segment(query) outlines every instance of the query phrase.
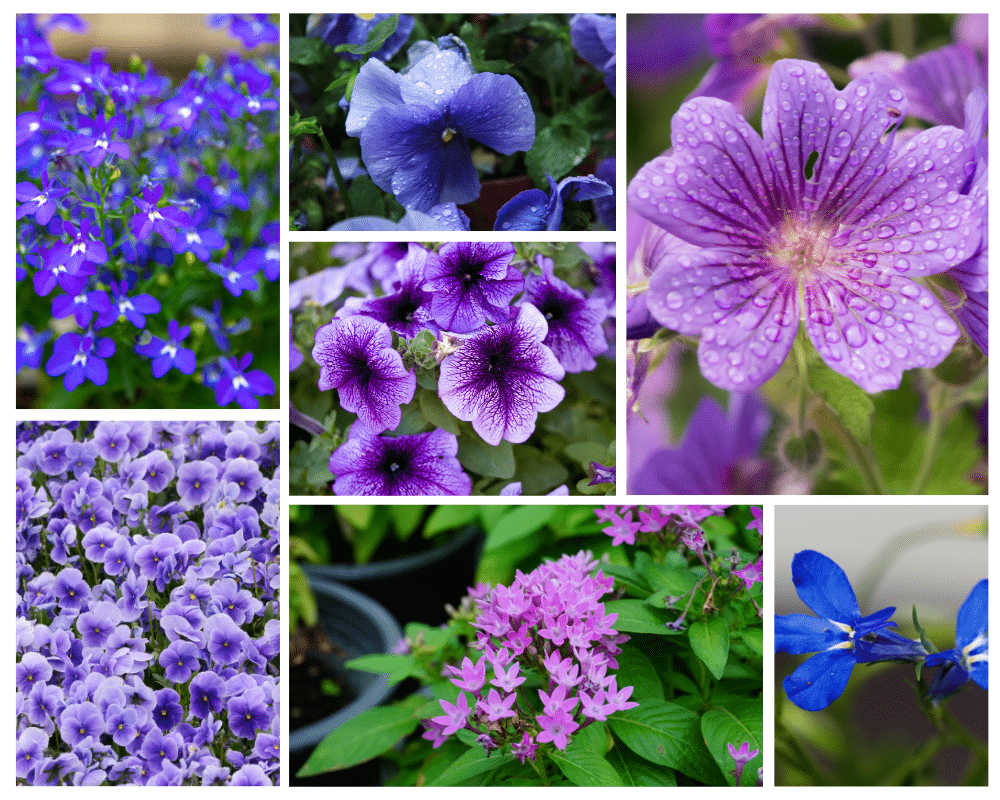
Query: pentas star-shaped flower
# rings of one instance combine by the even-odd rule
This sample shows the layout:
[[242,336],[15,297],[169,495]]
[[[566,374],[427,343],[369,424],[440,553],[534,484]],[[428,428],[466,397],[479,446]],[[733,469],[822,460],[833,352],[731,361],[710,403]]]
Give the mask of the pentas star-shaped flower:
[[565,375],[565,371],[549,348],[542,343],[549,330],[545,318],[532,304],[522,305],[516,318],[510,323],[488,327],[464,342],[458,351],[446,357],[441,364],[438,388],[440,398],[449,411],[461,420],[471,421],[474,429],[488,444],[497,445],[503,439],[517,444],[526,441],[534,430],[538,412],[552,411],[565,397],[565,389],[558,383]]
[[367,59],[354,82],[346,125],[347,135],[360,137],[362,158],[372,180],[406,207],[426,211],[444,202],[468,203],[479,197],[480,185],[468,142],[472,139],[505,155],[530,149],[535,139],[535,119],[528,96],[512,76],[487,73],[474,74],[466,45],[455,37],[443,37],[438,44],[423,41],[410,49],[411,65],[405,74],[397,74],[376,58]]
[[377,436],[362,432],[355,435],[352,428],[352,436],[331,455],[329,466],[336,478],[333,484],[334,493],[340,496],[414,496],[467,495],[471,494],[471,479],[463,470],[456,456],[458,451],[457,436],[440,429],[414,435],[394,437]]
[[959,327],[930,290],[915,280],[945,271],[967,259],[980,242],[984,220],[969,197],[959,194],[974,165],[974,150],[964,132],[944,126],[923,131],[897,146],[893,129],[906,114],[906,98],[890,79],[878,74],[865,75],[838,92],[822,69],[808,61],[782,60],[772,70],[764,103],[762,139],[725,101],[701,97],[687,101],[673,119],[673,149],[643,167],[629,186],[629,200],[638,212],[688,245],[663,254],[651,277],[647,305],[653,316],[666,327],[699,338],[699,364],[704,377],[723,389],[745,392],[758,387],[779,371],[801,324],[827,365],[872,392],[898,387],[904,369],[937,366],[959,338]]
[[401,406],[413,399],[416,386],[416,375],[404,368],[401,356],[392,346],[392,334],[385,324],[365,316],[355,315],[330,322],[317,331],[312,355],[320,369],[319,388],[324,391],[337,388],[342,408],[357,414],[361,425],[371,434],[397,428],[401,419]]
[[511,317],[510,303],[524,287],[525,280],[520,270],[511,263],[516,253],[512,243],[504,242],[455,242],[444,244],[437,254],[429,254],[425,267],[425,290],[432,293],[431,312],[434,319],[443,330],[459,333],[475,332],[488,320],[492,322],[507,322]]
[[984,689],[988,689],[988,580],[984,579],[975,586],[959,610],[956,626],[955,648],[928,655],[924,662],[925,666],[945,665],[935,676],[929,691],[930,696],[938,701],[955,692],[971,678]]
[[867,616],[862,616],[853,590],[845,573],[835,562],[819,552],[807,550],[796,554],[792,563],[792,576],[799,597],[817,616],[795,614],[775,616],[775,651],[796,654],[817,652],[783,680],[783,685],[790,700],[803,709],[813,711],[825,708],[843,693],[855,664],[882,660],[919,660],[927,654],[921,644],[888,630],[896,625],[890,619],[896,608],[891,607]]
[[745,583],[746,589],[750,589],[755,582],[762,581],[762,559],[759,559],[755,562],[748,562],[742,569],[733,571],[733,574],[739,577]]

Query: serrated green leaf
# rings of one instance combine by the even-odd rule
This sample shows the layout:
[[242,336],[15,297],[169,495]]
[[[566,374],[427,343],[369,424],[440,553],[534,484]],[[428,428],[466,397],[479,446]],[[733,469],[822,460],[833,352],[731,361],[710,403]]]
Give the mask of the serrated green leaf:
[[370,709],[349,720],[326,736],[317,746],[298,773],[297,777],[305,777],[342,769],[365,762],[389,749],[401,739],[414,731],[419,724],[419,719],[413,715],[413,703]]
[[675,703],[654,701],[613,715],[608,721],[614,734],[633,752],[654,763],[677,769],[697,781],[710,785],[722,785],[724,780],[702,739],[698,715]]
[[808,380],[810,388],[817,394],[822,395],[831,411],[838,417],[842,425],[862,443],[870,442],[872,415],[876,408],[870,396],[859,386],[850,379],[832,370],[817,356],[810,359],[808,370]]
[[728,660],[729,650],[729,632],[727,622],[720,616],[715,616],[709,618],[695,621],[689,626],[688,634],[692,649],[695,654],[705,665],[716,679],[721,679]]

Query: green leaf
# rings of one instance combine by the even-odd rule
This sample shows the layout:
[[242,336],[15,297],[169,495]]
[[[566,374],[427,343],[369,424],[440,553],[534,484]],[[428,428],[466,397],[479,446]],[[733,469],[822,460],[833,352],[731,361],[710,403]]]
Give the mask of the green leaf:
[[346,667],[372,673],[385,675],[390,684],[394,684],[410,676],[416,663],[416,658],[412,655],[372,654],[353,659],[345,663]]
[[665,627],[666,623],[672,620],[675,614],[670,614],[666,610],[660,611],[649,606],[640,600],[624,599],[605,603],[605,613],[617,613],[618,617],[615,624],[615,629],[621,632],[636,633],[651,633],[659,635],[676,635],[676,632]]
[[750,749],[761,751],[744,768],[741,786],[754,786],[756,782],[757,768],[763,765],[763,716],[761,700],[747,702],[729,709],[721,707],[713,707],[702,716],[701,727],[706,745],[730,785],[735,787],[735,777],[729,772],[735,767],[735,763],[729,753],[728,745],[732,744],[737,749],[745,742],[749,742]]
[[689,638],[693,652],[706,666],[716,679],[721,679],[728,660],[729,648],[729,632],[727,622],[720,616],[715,616],[707,619],[699,620],[691,624],[688,630]]
[[426,785],[447,786],[460,785],[462,782],[493,771],[512,762],[515,757],[510,754],[494,754],[489,757],[483,748],[478,747],[468,750],[464,755],[453,762],[450,767]]
[[697,578],[686,568],[671,567],[667,565],[655,563],[651,563],[643,570],[643,574],[652,590],[661,594],[668,594],[672,596],[682,596],[688,593],[697,583]]
[[626,786],[647,787],[659,787],[668,786],[675,787],[677,783],[674,771],[666,767],[655,765],[640,757],[623,747],[615,747],[607,756],[608,762],[616,769]]
[[741,629],[738,636],[755,652],[759,655],[763,655],[763,629],[755,627],[749,627]]
[[370,32],[365,43],[361,45],[343,44],[334,47],[334,52],[345,52],[356,55],[363,55],[377,51],[396,30],[399,19],[398,14],[377,23]]
[[489,533],[485,549],[489,551],[505,547],[511,543],[529,536],[541,528],[554,516],[556,508],[552,506],[519,506],[503,517]]
[[414,716],[413,702],[398,705],[380,707],[368,710],[349,720],[326,736],[317,746],[298,773],[297,777],[305,777],[342,769],[365,762],[391,748],[402,738],[413,732],[419,724],[419,719]]
[[586,131],[568,124],[554,124],[539,132],[531,149],[525,157],[526,166],[529,174],[536,186],[542,187],[548,192],[547,174],[557,181],[564,177],[587,157],[590,147],[590,137]]
[[354,215],[358,217],[369,216],[382,217],[386,215],[384,196],[382,192],[367,175],[357,177],[351,181],[347,191],[348,196]]
[[458,459],[465,469],[478,475],[507,479],[513,478],[515,472],[515,463],[512,446],[510,442],[503,440],[496,446],[489,445],[478,437],[460,436],[458,444]]
[[722,785],[724,780],[703,741],[697,714],[674,703],[653,701],[609,717],[608,721],[614,734],[632,751],[655,764],[671,767],[698,781],[710,785]]
[[453,530],[476,520],[478,515],[478,510],[475,506],[467,505],[441,505],[436,507],[429,517],[424,527],[423,536],[427,538],[444,531]]
[[312,66],[327,63],[332,59],[332,50],[322,40],[310,37],[289,37],[289,63],[307,66]]
[[423,518],[425,506],[398,505],[385,507],[397,533],[402,540],[408,540],[419,525]]
[[418,395],[420,409],[426,420],[436,427],[444,430],[456,436],[460,434],[459,421],[444,405],[437,393],[433,391],[421,391]]
[[626,644],[621,647],[621,651],[616,657],[619,666],[617,672],[618,683],[623,686],[630,685],[635,688],[631,700],[642,703],[647,700],[665,700],[663,686],[656,667],[647,655],[639,648]]
[[610,563],[601,565],[601,571],[606,575],[614,576],[616,589],[624,587],[629,594],[644,598],[649,595],[651,588],[643,576],[631,567],[627,565]]
[[565,777],[577,786],[625,786],[617,771],[604,758],[590,750],[582,749],[567,748],[566,751],[553,750],[548,753],[549,758],[556,764]]

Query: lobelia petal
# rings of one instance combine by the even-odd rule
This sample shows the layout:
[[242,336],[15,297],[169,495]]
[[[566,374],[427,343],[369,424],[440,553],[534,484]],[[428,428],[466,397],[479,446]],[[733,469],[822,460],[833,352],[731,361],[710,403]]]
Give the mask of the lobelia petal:
[[793,581],[800,599],[819,617],[853,626],[861,616],[855,594],[845,573],[833,560],[819,552],[811,550],[805,550],[794,555],[792,563],[792,573]]
[[802,709],[810,711],[822,710],[828,706],[842,694],[849,680],[855,662],[852,651],[845,649],[836,649],[818,653],[805,661],[790,676],[786,676],[783,682],[783,686],[789,699]]
[[792,614],[788,615],[775,615],[774,640],[775,651],[788,653],[797,655],[825,651],[834,645],[847,640],[845,633],[825,619],[805,614]]
[[988,630],[988,579],[982,579],[972,590],[959,610],[956,626],[956,647],[962,649],[966,647],[980,636],[985,636]]

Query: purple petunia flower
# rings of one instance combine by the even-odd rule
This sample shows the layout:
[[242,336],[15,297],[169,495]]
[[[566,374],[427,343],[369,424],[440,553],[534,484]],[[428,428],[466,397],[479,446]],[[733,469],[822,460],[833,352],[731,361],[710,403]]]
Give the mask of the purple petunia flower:
[[465,341],[458,351],[446,357],[441,363],[438,389],[440,398],[449,411],[461,420],[471,421],[474,429],[487,442],[495,446],[503,439],[516,443],[525,442],[534,430],[538,412],[552,411],[565,397],[565,389],[558,383],[565,375],[565,370],[550,349],[542,343],[549,331],[545,318],[531,303],[524,303],[513,322],[487,328]]
[[423,289],[433,293],[430,311],[441,329],[458,333],[465,333],[477,330],[488,320],[492,322],[507,322],[511,317],[510,301],[524,288],[524,277],[518,268],[511,263],[516,253],[512,244],[505,242],[455,242],[443,244],[438,253],[429,255],[425,267],[426,282]]
[[409,243],[406,257],[398,263],[396,275],[386,280],[387,292],[384,296],[366,300],[359,308],[359,312],[378,320],[408,339],[417,335],[421,330],[429,329],[437,333],[438,327],[433,320],[431,310],[432,293],[424,290],[426,265],[431,255],[426,249],[415,243]]
[[609,349],[602,327],[608,311],[607,305],[602,298],[588,298],[582,291],[574,289],[554,275],[552,259],[539,255],[535,261],[542,269],[542,276],[531,275],[527,278],[523,302],[533,304],[545,318],[548,326],[548,332],[543,343],[550,348],[567,372],[580,372],[594,369],[596,365],[594,357]]
[[317,330],[312,356],[320,368],[319,389],[324,391],[337,388],[342,408],[358,415],[359,422],[371,434],[397,428],[401,419],[401,406],[413,400],[416,384],[416,374],[405,369],[400,355],[392,346],[392,335],[386,324],[365,316],[353,315],[342,319],[337,319]]
[[457,436],[440,429],[431,432],[394,438],[361,433],[352,437],[331,454],[329,466],[336,478],[333,484],[334,493],[341,496],[428,496],[446,495],[465,496],[471,494],[471,478],[464,473],[457,457],[458,445]]
[[893,128],[905,115],[905,95],[883,75],[866,75],[838,92],[822,69],[808,61],[782,60],[771,71],[763,112],[762,140],[728,102],[699,97],[686,103],[673,119],[673,149],[643,167],[629,186],[629,199],[638,212],[688,245],[661,258],[651,278],[647,305],[660,324],[688,335],[700,335],[699,362],[704,377],[722,388],[744,392],[758,387],[776,373],[790,350],[801,321],[823,359],[832,368],[872,392],[898,387],[904,369],[935,366],[945,358],[959,337],[959,327],[929,290],[913,279],[945,271],[966,259],[979,243],[984,222],[971,199],[958,194],[973,168],[974,151],[964,132],[944,126],[919,133],[895,148]]
[[410,69],[404,74],[395,73],[376,57],[366,60],[354,82],[346,125],[347,135],[360,137],[362,158],[376,186],[393,194],[404,207],[425,211],[444,202],[467,203],[479,198],[480,185],[469,147],[470,138],[505,155],[531,149],[535,136],[534,114],[528,97],[512,76],[487,73],[474,74],[467,47],[456,37],[443,37],[438,43],[422,42],[410,48]]

